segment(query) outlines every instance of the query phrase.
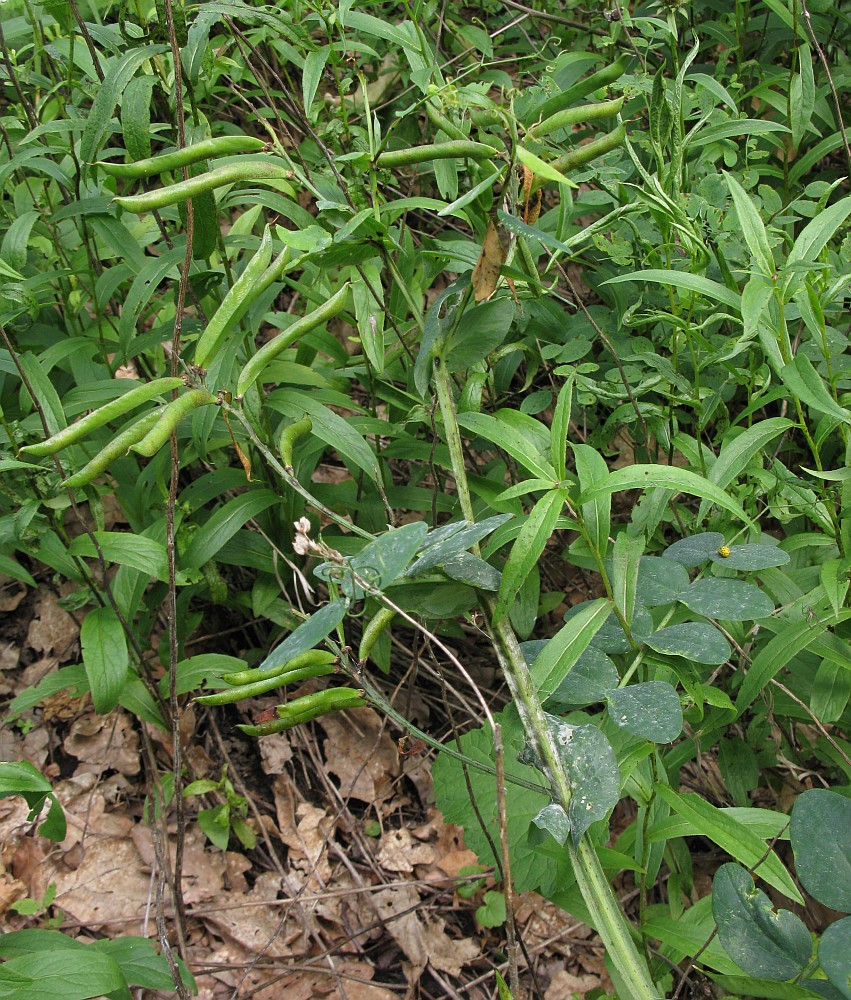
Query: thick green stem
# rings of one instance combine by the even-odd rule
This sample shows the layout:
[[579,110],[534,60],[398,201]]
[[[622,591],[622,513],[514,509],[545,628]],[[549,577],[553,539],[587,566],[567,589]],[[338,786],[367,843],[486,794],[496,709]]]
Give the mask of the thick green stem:
[[[619,907],[613,891],[603,871],[598,856],[586,835],[575,847],[569,838],[567,848],[578,885],[596,928],[627,989],[630,1000],[654,1000],[658,996],[646,965],[642,959],[631,936],[628,922]],[[493,614],[496,602],[491,594],[480,593],[480,602],[488,622],[492,640],[514,702],[528,738],[532,741],[551,778],[554,797],[567,813],[569,807],[571,788],[528,667],[513,629],[505,615],[494,625]],[[450,376],[441,359],[435,359],[434,380],[461,509],[464,518],[472,522],[474,518]]]

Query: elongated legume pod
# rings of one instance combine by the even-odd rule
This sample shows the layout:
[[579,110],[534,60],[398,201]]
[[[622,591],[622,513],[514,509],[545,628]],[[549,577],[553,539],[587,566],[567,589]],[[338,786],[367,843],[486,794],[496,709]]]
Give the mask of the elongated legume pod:
[[277,707],[278,718],[258,725],[238,725],[239,729],[248,735],[262,736],[280,732],[334,711],[362,707],[366,704],[362,690],[341,687],[327,690],[304,696],[286,704]]
[[292,470],[293,450],[298,440],[310,434],[313,428],[313,424],[309,417],[305,416],[287,427],[281,434],[279,449],[284,465],[288,470]]
[[[616,148],[623,143],[626,135],[626,126],[622,122],[610,133],[567,152],[549,163],[555,170],[565,174],[569,171],[590,162],[599,156]],[[531,188],[533,192],[543,186],[545,179],[536,176]]]
[[232,685],[245,685],[273,677],[277,677],[305,667],[324,665],[334,665],[337,661],[337,657],[328,650],[312,649],[299,654],[288,661],[271,670],[264,670],[256,668],[239,671],[223,675],[223,680]]
[[109,161],[97,161],[96,165],[109,175],[125,179],[138,179],[173,171],[200,161],[226,155],[257,152],[264,148],[265,142],[254,137],[241,135],[235,136],[230,135],[208,139],[180,149],[129,163],[120,163]]
[[546,99],[539,107],[533,108],[525,123],[527,127],[538,118],[544,119],[569,106],[577,101],[619,79],[626,70],[626,60],[620,57],[617,61],[605,67],[586,78],[578,81],[567,89]]
[[564,128],[568,128],[580,123],[611,118],[620,112],[625,99],[621,97],[617,99],[583,106],[567,108],[554,114],[529,128],[526,137],[534,139]]
[[206,390],[200,389],[191,389],[162,408],[158,421],[140,442],[132,446],[131,450],[146,457],[153,457],[168,440],[172,432],[186,415],[194,409],[204,405],[209,405],[217,402],[217,398]]
[[425,101],[425,108],[427,116],[433,125],[444,132],[449,138],[461,141],[467,141],[468,137],[464,132],[440,111],[432,105],[430,101]]
[[469,140],[453,140],[443,143],[425,145],[384,152],[377,157],[375,165],[380,168],[396,168],[438,159],[456,158],[491,159],[496,156],[498,151],[490,145]]
[[241,318],[262,290],[260,282],[271,260],[272,252],[272,237],[270,228],[267,224],[258,249],[227,293],[223,301],[210,320],[195,349],[195,363],[203,367],[216,350],[225,336]]
[[113,201],[126,210],[135,213],[144,213],[173,205],[224,185],[241,181],[285,179],[289,176],[289,171],[281,165],[263,162],[250,162],[223,165],[204,174],[136,196],[116,197]]
[[67,488],[74,488],[87,485],[104,472],[114,460],[127,454],[130,447],[144,437],[152,428],[160,417],[160,410],[156,409],[143,417],[131,426],[118,434],[80,470],[63,481],[61,485]]
[[176,377],[166,377],[142,384],[83,417],[43,442],[23,447],[22,452],[40,457],[53,454],[84,438],[87,434],[112,420],[125,414],[156,397],[183,385],[183,379]]
[[358,660],[362,663],[367,660],[378,639],[396,616],[396,611],[387,607],[381,607],[372,618],[364,630],[358,652]]
[[194,699],[199,704],[213,706],[235,703],[246,698],[258,696],[283,685],[334,673],[339,669],[334,664],[315,664],[284,673],[238,686],[209,695],[200,696]]
[[241,396],[257,379],[264,368],[279,354],[300,337],[328,321],[341,312],[347,301],[350,282],[346,282],[329,300],[296,322],[286,330],[263,346],[248,362],[239,377],[236,393]]

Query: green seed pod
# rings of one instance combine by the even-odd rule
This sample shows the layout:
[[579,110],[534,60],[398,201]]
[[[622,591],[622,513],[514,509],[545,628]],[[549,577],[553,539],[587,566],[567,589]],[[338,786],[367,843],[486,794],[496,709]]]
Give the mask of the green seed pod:
[[156,397],[183,385],[183,379],[176,377],[166,377],[142,384],[90,413],[45,441],[22,448],[21,452],[39,457],[51,455],[81,440],[88,434],[112,420],[125,414]]
[[254,736],[263,736],[283,731],[334,711],[362,707],[366,704],[363,689],[357,690],[345,687],[338,687],[307,695],[277,707],[278,718],[255,726],[241,725],[237,727],[246,734]]
[[203,705],[214,706],[235,703],[244,699],[261,695],[286,684],[299,682],[310,678],[327,675],[337,672],[337,667],[332,664],[314,664],[256,681],[212,694],[195,698],[196,702]]
[[263,141],[254,137],[242,135],[229,135],[204,140],[177,150],[129,163],[119,163],[107,161],[97,161],[96,165],[100,167],[111,176],[126,179],[137,179],[172,172],[207,159],[228,155],[259,152],[266,145]]
[[538,119],[545,119],[568,107],[592,93],[618,80],[626,70],[626,61],[623,57],[586,78],[577,82],[566,90],[554,95],[547,99],[540,105],[532,110],[525,124],[527,128]]
[[137,196],[119,197],[112,200],[127,211],[135,213],[144,213],[174,205],[227,184],[243,181],[262,180],[283,180],[289,178],[289,171],[281,165],[264,162],[250,162],[224,165],[199,176]]
[[[589,162],[621,145],[626,137],[626,128],[622,122],[610,133],[576,148],[551,161],[550,166],[561,173],[566,174],[570,171]],[[543,186],[546,180],[537,176],[532,186],[533,192]]]
[[372,618],[364,630],[358,652],[358,659],[362,664],[368,659],[373,648],[378,639],[395,617],[397,613],[393,609],[382,606]]
[[460,140],[454,139],[444,143],[425,145],[384,152],[379,155],[375,162],[375,167],[391,169],[407,166],[438,159],[459,158],[468,158],[480,160],[494,158],[498,151],[489,145],[469,140]]
[[287,427],[281,434],[279,449],[284,466],[289,471],[293,469],[293,449],[298,440],[310,434],[313,428],[313,424],[309,417],[305,416]]
[[461,141],[467,141],[469,137],[456,125],[427,100],[425,104],[426,115],[434,126],[445,133],[449,138]]
[[289,673],[307,667],[333,665],[337,663],[337,657],[328,650],[312,649],[299,654],[271,671],[257,668],[235,672],[223,675],[223,679],[230,685],[244,685]]
[[204,389],[191,389],[162,408],[157,422],[154,426],[140,442],[132,446],[131,450],[148,458],[153,457],[168,440],[172,432],[186,415],[194,409],[201,406],[213,404],[218,402],[216,397]]
[[572,127],[576,124],[605,119],[613,117],[619,113],[624,102],[624,97],[614,100],[564,109],[534,125],[527,132],[527,138],[537,139],[541,136],[547,135],[560,129]]
[[265,367],[297,339],[317,327],[327,322],[341,312],[347,301],[350,283],[346,282],[328,301],[295,323],[261,348],[249,361],[240,375],[237,386],[237,395],[242,396],[245,392],[257,379]]
[[127,454],[131,446],[141,440],[152,428],[159,418],[161,412],[157,409],[145,415],[131,426],[122,431],[88,462],[81,470],[64,480],[61,485],[66,488],[75,488],[87,485],[104,472],[113,461]]
[[195,363],[202,367],[206,366],[207,361],[215,352],[228,332],[235,326],[262,290],[261,281],[271,260],[272,252],[272,239],[270,226],[266,226],[258,249],[227,293],[221,304],[214,314],[196,345],[195,352]]
[[[193,258],[197,260],[205,260],[210,257],[216,248],[219,229],[217,205],[213,193],[208,191],[193,198],[188,202],[179,204],[179,213],[183,226],[188,228],[188,206],[191,202],[193,212]],[[197,176],[209,170],[206,160],[192,165],[189,169],[191,177]]]

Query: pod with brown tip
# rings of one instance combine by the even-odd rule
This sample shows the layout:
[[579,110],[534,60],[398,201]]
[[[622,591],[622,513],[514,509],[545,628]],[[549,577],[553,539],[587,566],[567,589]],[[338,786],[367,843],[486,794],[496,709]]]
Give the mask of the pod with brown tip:
[[[561,173],[566,174],[570,171],[586,164],[621,145],[626,137],[626,129],[624,124],[620,123],[613,131],[599,138],[582,145],[562,155],[551,162],[550,166]],[[536,176],[532,186],[532,193],[542,187],[547,179]]]
[[66,488],[75,488],[87,485],[104,472],[113,461],[127,454],[131,446],[138,442],[149,432],[159,419],[160,411],[155,409],[117,435],[80,470],[63,481],[60,485]]
[[128,163],[120,163],[109,161],[97,161],[96,165],[112,176],[129,180],[143,178],[176,170],[203,160],[228,155],[259,152],[266,145],[263,141],[254,137],[242,135],[230,135],[207,139],[180,149]]
[[545,119],[580,100],[592,93],[618,80],[626,70],[626,60],[622,57],[586,78],[578,81],[567,89],[551,96],[540,105],[532,110],[525,124],[528,128],[531,123],[538,118]]
[[251,162],[243,164],[239,163],[225,165],[184,181],[135,196],[123,197],[115,197],[114,202],[129,212],[138,213],[146,213],[185,201],[225,185],[242,181],[263,180],[283,180],[289,178],[290,172],[281,165],[263,162]]
[[210,320],[195,349],[195,363],[203,368],[216,350],[226,335],[238,322],[261,291],[260,280],[270,263],[272,254],[272,239],[270,226],[266,225],[258,249],[227,293],[221,304]]
[[283,685],[334,673],[338,669],[332,664],[315,664],[257,681],[212,694],[196,697],[195,701],[200,704],[210,706],[217,706],[234,703],[244,699],[261,695]]
[[39,457],[51,455],[81,440],[93,431],[156,397],[183,385],[183,380],[178,377],[166,377],[142,384],[88,414],[84,417],[60,431],[45,441],[23,447],[21,452]]
[[619,113],[624,103],[624,97],[612,100],[583,106],[567,108],[545,119],[529,128],[526,136],[531,139],[536,139],[540,137],[565,128],[570,128],[578,124],[582,123],[611,118]]
[[375,160],[375,167],[393,169],[439,159],[466,158],[481,160],[494,158],[498,152],[492,146],[474,141],[454,139],[445,143],[431,144],[383,152]]
[[343,310],[347,300],[350,283],[346,282],[329,300],[310,313],[303,317],[262,347],[249,361],[240,375],[237,386],[237,395],[242,396],[258,378],[263,370],[269,363],[300,337],[333,318]]
[[397,612],[391,608],[382,606],[372,618],[364,630],[358,652],[358,661],[363,664],[368,658],[378,639],[396,616]]
[[313,425],[311,420],[307,415],[285,428],[281,435],[279,449],[285,469],[291,470],[293,466],[293,453],[294,447],[298,440],[312,433]]
[[258,668],[243,670],[223,675],[222,679],[231,685],[244,685],[287,674],[305,667],[337,664],[337,657],[328,650],[311,649],[297,655],[271,671]]
[[153,457],[168,440],[172,432],[189,412],[198,407],[218,403],[217,397],[203,389],[191,389],[162,408],[157,422],[141,441],[131,447],[131,450],[145,457]]

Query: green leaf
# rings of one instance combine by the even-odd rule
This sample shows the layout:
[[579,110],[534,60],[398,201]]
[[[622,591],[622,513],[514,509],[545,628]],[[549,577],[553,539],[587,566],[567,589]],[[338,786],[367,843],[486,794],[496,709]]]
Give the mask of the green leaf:
[[787,871],[773,850],[768,850],[765,841],[726,812],[713,806],[695,793],[679,794],[665,784],[658,783],[654,785],[655,791],[676,813],[692,823],[701,834],[716,844],[747,868],[757,867],[757,875],[792,900],[803,905],[803,899]]
[[552,802],[541,809],[532,821],[533,825],[546,833],[562,846],[566,843],[570,830],[570,823],[567,814],[560,804]]
[[[135,936],[122,936],[112,939],[98,940],[87,946],[112,958],[119,966],[128,986],[171,991],[175,989],[168,962],[165,957],[157,952],[152,940]],[[183,982],[192,992],[196,992],[193,977],[180,959],[176,957]]]
[[505,922],[506,916],[506,910],[505,897],[503,893],[495,890],[490,890],[485,893],[483,904],[476,909],[475,915],[477,923],[483,927],[490,928],[502,926]]
[[655,556],[642,556],[638,568],[638,576],[636,588],[636,597],[640,604],[649,608],[673,603],[687,590],[690,584],[688,573],[684,567],[673,560]]
[[352,572],[381,590],[398,578],[406,569],[426,537],[428,529],[425,521],[414,521],[381,534],[373,541],[367,544],[356,556],[345,560],[343,566],[334,562],[325,562],[315,568],[314,573],[322,580],[338,579],[342,594],[360,600],[364,595],[364,589],[354,582]]
[[153,57],[167,51],[167,45],[154,45],[128,49],[110,68],[96,92],[80,143],[79,158],[85,164],[91,163],[94,159],[121,95],[139,67]]
[[[580,497],[584,525],[592,544],[599,554],[600,558],[605,559],[608,550],[611,515],[611,492],[604,491],[595,496],[592,500],[583,502]],[[581,497],[585,497],[589,491],[606,483],[609,476],[608,466],[597,450],[585,444],[574,444],[573,448],[577,474],[582,492]]]
[[302,84],[303,104],[306,115],[311,123],[315,122],[317,116],[312,107],[317,90],[324,72],[330,50],[330,46],[325,46],[308,52],[304,60],[302,75]]
[[198,814],[198,825],[211,842],[222,851],[227,850],[230,836],[230,810],[227,803],[221,803],[213,808],[200,810]]
[[811,52],[809,45],[805,43],[798,47],[798,60],[800,72],[794,74],[791,81],[789,96],[789,124],[791,128],[793,144],[796,148],[800,147],[811,122],[816,96]]
[[512,518],[511,514],[499,514],[473,524],[465,521],[452,522],[430,532],[422,547],[422,555],[407,569],[406,576],[414,577],[443,564],[483,539]]
[[610,473],[605,481],[581,493],[577,501],[582,504],[604,494],[633,489],[642,489],[664,487],[707,499],[735,515],[748,525],[753,526],[750,519],[736,502],[714,484],[700,476],[685,469],[660,465],[637,465],[627,466]]
[[851,799],[825,789],[811,789],[797,796],[792,810],[790,831],[798,878],[808,893],[826,906],[846,913],[851,912]]
[[640,738],[656,743],[672,743],[682,732],[683,718],[680,700],[675,688],[665,681],[650,681],[611,690],[607,696],[610,717],[619,727]]
[[774,133],[790,133],[788,127],[777,122],[773,122],[761,119],[737,119],[726,122],[722,122],[704,127],[695,135],[690,135],[688,139],[689,148],[697,148],[725,138],[739,138],[745,136],[762,135]]
[[611,581],[614,602],[628,624],[632,623],[638,585],[639,570],[645,545],[644,536],[630,537],[626,531],[619,533],[615,541],[612,556]]
[[674,543],[664,551],[662,558],[673,560],[687,568],[693,568],[708,560],[716,550],[725,544],[724,536],[718,532],[705,532],[682,539]]
[[[719,454],[709,471],[707,479],[723,490],[740,475],[744,472],[750,461],[778,436],[794,427],[794,422],[782,417],[771,417],[756,423],[723,445]],[[710,503],[705,501],[701,504],[698,519],[705,517]]]
[[29,761],[0,762],[0,799],[19,794],[25,799],[30,809],[28,820],[33,822],[41,812],[45,799],[50,799],[51,805],[45,820],[37,830],[41,835],[57,842],[64,841],[66,834],[66,820],[61,806],[53,791],[50,783]]
[[803,261],[815,261],[822,250],[842,226],[851,212],[851,195],[846,197],[822,210],[801,230],[787,259],[784,282],[786,289],[794,278],[793,266]]
[[550,430],[550,458],[560,481],[567,478],[566,458],[566,449],[568,442],[575,377],[570,375],[560,389]]
[[775,263],[765,227],[759,214],[750,197],[733,175],[725,172],[724,175],[731,193],[736,210],[740,226],[746,242],[760,270],[765,277],[770,278],[776,273]]
[[233,537],[246,522],[268,508],[282,500],[269,489],[259,489],[247,492],[232,499],[216,510],[195,535],[181,559],[181,567],[186,568],[199,568],[212,559],[228,540]]
[[555,529],[555,525],[567,497],[567,490],[553,490],[539,500],[521,529],[520,533],[514,543],[502,573],[497,602],[493,617],[495,624],[507,613],[524,582],[538,562]]
[[544,701],[555,692],[611,613],[611,604],[608,600],[601,598],[591,602],[570,619],[547,644],[535,660],[531,670],[533,682],[540,699]]
[[739,313],[741,306],[741,297],[724,285],[702,276],[683,271],[656,269],[647,269],[632,272],[609,279],[602,284],[615,284],[631,281],[639,285],[644,282],[653,282],[696,293],[711,301],[720,303]]
[[260,669],[271,670],[300,654],[313,648],[334,631],[346,614],[347,601],[337,600],[331,602],[308,618],[271,652],[261,664]]
[[515,306],[509,298],[500,298],[468,307],[462,315],[451,337],[445,364],[450,372],[464,372],[496,350],[502,343],[511,326],[515,313]]
[[[81,950],[65,944],[63,948],[12,958],[0,966],[0,998],[11,1000],[87,1000],[127,989],[127,983],[117,963],[109,956],[91,948]],[[9,983],[2,981],[11,976],[19,976],[23,979],[9,990]]]
[[707,623],[697,623],[689,622],[663,628],[644,640],[645,644],[658,652],[681,656],[694,662],[712,665],[719,665],[726,662],[732,654],[732,650],[726,638],[713,626]]
[[823,1000],[820,994],[805,988],[788,983],[781,983],[751,977],[724,975],[710,975],[714,982],[729,996],[756,998],[760,1000]]
[[679,599],[692,611],[705,617],[730,621],[748,621],[770,616],[774,611],[774,603],[770,597],[753,584],[744,581],[718,578],[706,578],[695,581]]
[[755,887],[753,879],[749,872],[736,864],[727,863],[720,868],[713,879],[712,909],[718,928],[719,937],[725,949],[739,966],[751,976],[779,981],[789,980],[798,975],[808,964],[813,949],[809,931],[800,919],[789,910],[773,910],[771,901],[765,893]]
[[818,955],[821,966],[831,983],[840,991],[843,996],[851,1000],[851,930],[851,916],[833,923],[823,934],[819,946]]
[[129,656],[125,634],[117,615],[109,606],[90,611],[83,622],[80,633],[82,655],[96,713],[106,714],[116,707],[122,691],[128,679],[129,669]]
[[444,561],[441,568],[446,575],[454,580],[475,588],[494,592],[499,590],[502,574],[494,567],[479,557],[469,552],[461,552]]
[[[546,458],[536,439],[511,422],[510,411],[500,410],[495,415],[466,412],[458,415],[458,424],[473,435],[482,437],[496,445],[510,455],[535,477],[551,481],[555,486],[559,481],[552,466]],[[525,416],[516,412],[514,416]]]
[[[156,540],[127,532],[116,532],[96,531],[92,533],[107,562],[128,566],[164,582],[168,582],[167,555],[165,546]],[[87,534],[80,535],[72,541],[69,550],[70,554],[89,558],[97,558],[97,551],[91,537]]]
[[799,353],[792,361],[784,366],[780,373],[783,383],[791,393],[811,409],[846,423],[851,423],[851,412],[837,403],[830,394],[822,379],[807,356]]

